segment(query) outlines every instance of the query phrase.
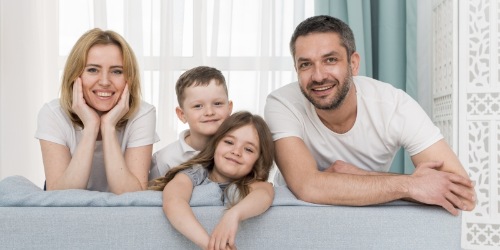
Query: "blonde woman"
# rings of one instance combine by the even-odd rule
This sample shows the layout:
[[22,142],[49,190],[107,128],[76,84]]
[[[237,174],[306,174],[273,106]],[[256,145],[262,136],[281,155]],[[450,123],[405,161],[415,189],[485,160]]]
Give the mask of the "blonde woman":
[[134,53],[126,41],[118,34],[112,31],[104,31],[96,28],[88,31],[79,38],[69,55],[64,70],[61,89],[61,97],[44,105],[38,114],[38,126],[35,136],[40,141],[45,173],[47,190],[76,189],[83,189],[112,192],[117,194],[146,189],[153,144],[158,140],[155,130],[156,118],[156,109],[151,105],[141,101],[140,79],[138,66]]

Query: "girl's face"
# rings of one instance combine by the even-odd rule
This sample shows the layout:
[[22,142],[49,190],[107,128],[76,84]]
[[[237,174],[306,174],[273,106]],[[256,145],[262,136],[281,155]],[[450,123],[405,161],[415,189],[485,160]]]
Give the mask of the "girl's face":
[[120,49],[118,46],[110,44],[110,45],[93,45],[88,52],[86,65],[81,76],[83,94],[84,98],[88,105],[100,113],[109,111],[114,107],[119,100],[122,93],[127,82],[124,75],[122,54]]
[[215,165],[210,176],[211,180],[222,183],[239,179],[250,173],[255,163],[260,155],[260,146],[258,134],[254,126],[249,124],[234,130],[225,135],[218,144],[215,151],[214,158]]

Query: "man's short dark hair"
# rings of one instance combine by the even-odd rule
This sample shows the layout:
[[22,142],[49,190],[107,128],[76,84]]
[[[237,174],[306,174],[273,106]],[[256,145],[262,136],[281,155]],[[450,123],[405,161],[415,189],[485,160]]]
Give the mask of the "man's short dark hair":
[[351,56],[356,50],[355,41],[353,33],[349,26],[346,23],[339,19],[331,16],[323,15],[315,16],[308,18],[300,23],[296,28],[291,38],[290,43],[290,50],[293,57],[295,56],[295,45],[296,41],[299,36],[305,36],[312,33],[327,33],[329,32],[336,33],[341,37],[342,46],[347,50],[347,55],[349,62]]

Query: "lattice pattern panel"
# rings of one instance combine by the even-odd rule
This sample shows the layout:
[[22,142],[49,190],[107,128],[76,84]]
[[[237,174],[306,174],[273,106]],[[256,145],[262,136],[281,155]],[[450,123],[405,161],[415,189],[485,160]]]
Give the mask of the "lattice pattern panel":
[[487,247],[491,247],[491,249],[496,247],[500,247],[500,224],[472,223],[466,223],[466,234],[467,241],[474,245],[479,245]]
[[467,1],[468,7],[467,6],[470,21],[468,26],[469,30],[469,38],[468,42],[469,46],[469,72],[468,85],[478,87],[484,87],[490,85],[490,71],[492,67],[490,57],[490,15],[491,1],[487,0],[473,0]]
[[468,118],[472,119],[476,119],[482,117],[486,119],[494,119],[498,120],[500,117],[500,93],[496,92],[497,93],[491,92],[490,93],[486,92],[487,93],[467,93],[467,112]]
[[453,87],[453,29],[452,0],[442,0],[433,9],[433,42],[434,46],[433,55],[433,120],[435,124],[440,130],[449,145],[453,145],[453,99],[452,97]]
[[460,146],[464,149],[460,152],[466,152],[468,172],[471,178],[476,184],[476,192],[478,201],[475,210],[469,213],[463,213],[462,246],[467,249],[500,249],[500,112],[500,79],[500,0],[470,0],[468,1],[458,1],[461,10],[467,10],[458,17],[465,29],[461,29],[459,43],[466,45],[461,48],[468,48],[458,52],[463,56],[463,67],[459,67],[461,71],[466,72],[466,77],[462,77],[460,83],[465,88],[459,88],[460,95],[466,102],[459,111],[465,119],[460,120],[459,128],[466,126],[466,132],[459,135]]
[[439,97],[435,98],[434,97],[433,114],[433,120],[435,124],[441,131],[445,139],[449,145],[453,145],[453,126],[452,117],[453,119],[452,113],[453,109],[452,102],[452,98],[451,94]]
[[433,63],[433,92],[434,96],[438,96],[450,94],[452,93],[453,77],[453,39],[452,4],[452,0],[443,0],[433,9],[433,42],[434,46],[433,55],[434,56]]
[[490,214],[490,200],[491,196],[490,183],[490,146],[489,148],[491,135],[490,127],[488,122],[468,122],[468,144],[469,152],[467,165],[469,174],[472,180],[476,182],[475,188],[478,202],[472,214],[477,217],[488,217]]

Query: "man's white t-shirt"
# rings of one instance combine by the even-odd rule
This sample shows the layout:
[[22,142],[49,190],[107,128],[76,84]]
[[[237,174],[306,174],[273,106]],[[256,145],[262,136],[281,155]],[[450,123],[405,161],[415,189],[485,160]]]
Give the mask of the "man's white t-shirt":
[[[35,138],[48,141],[66,146],[69,148],[71,155],[73,155],[81,138],[82,128],[73,126],[70,119],[63,110],[60,105],[59,99],[55,99],[42,107],[38,115],[38,126],[35,134]],[[156,130],[156,111],[155,107],[145,102],[141,102],[140,108],[133,117],[132,116],[124,127],[117,131],[122,153],[128,148],[138,147],[153,144],[159,140]],[[92,168],[87,188],[88,190],[101,191],[109,191],[104,164],[104,159],[102,141],[97,141],[95,147],[92,164]]]
[[396,152],[402,147],[412,156],[422,151],[443,138],[440,132],[420,106],[408,95],[403,91],[395,88],[391,85],[371,78],[356,75],[353,80],[356,87],[357,105],[357,117],[353,126],[348,132],[341,134],[336,133],[327,128],[320,120],[313,105],[305,98],[300,89],[298,82],[291,83],[273,92],[268,96],[265,108],[265,118],[273,135],[274,141],[287,137],[300,137],[309,149],[316,162],[319,170],[324,170],[337,160],[342,160],[369,171],[388,172]]

